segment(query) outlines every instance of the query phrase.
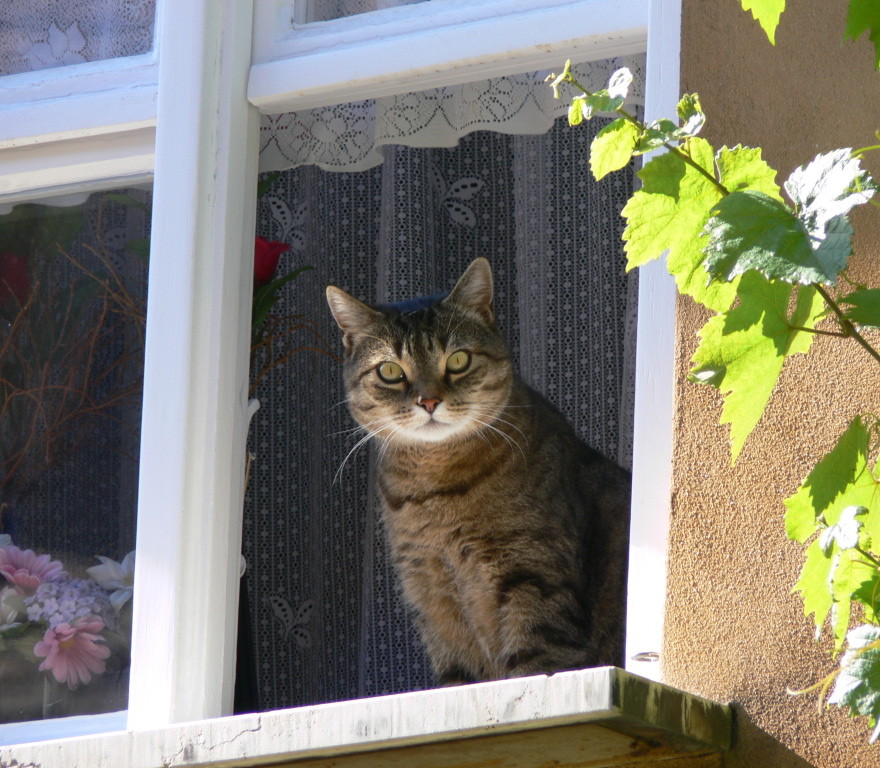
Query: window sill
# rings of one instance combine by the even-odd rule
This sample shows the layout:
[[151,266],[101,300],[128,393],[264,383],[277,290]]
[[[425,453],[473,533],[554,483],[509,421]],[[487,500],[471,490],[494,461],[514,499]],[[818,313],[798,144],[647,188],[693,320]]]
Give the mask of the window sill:
[[613,668],[598,668],[559,674],[410,693],[182,724],[154,731],[122,732],[0,748],[0,767],[31,765],[52,768],[88,765],[92,768],[171,768],[177,766],[261,766],[296,760],[301,767],[335,766],[353,768],[398,766],[515,765],[521,768],[551,764],[648,765],[678,756],[701,759],[693,765],[715,765],[713,758],[731,747],[733,720],[732,709]]

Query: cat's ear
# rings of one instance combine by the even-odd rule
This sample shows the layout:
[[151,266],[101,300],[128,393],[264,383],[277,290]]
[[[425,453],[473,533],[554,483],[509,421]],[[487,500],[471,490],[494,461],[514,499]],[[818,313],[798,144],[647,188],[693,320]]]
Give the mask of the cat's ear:
[[326,297],[332,314],[343,335],[343,340],[346,350],[350,349],[355,339],[358,335],[367,333],[380,315],[377,311],[356,299],[341,289],[331,285],[326,288]]
[[494,323],[493,300],[493,284],[491,268],[487,259],[480,257],[472,262],[461,277],[443,303],[452,304],[476,312],[481,315],[490,323]]

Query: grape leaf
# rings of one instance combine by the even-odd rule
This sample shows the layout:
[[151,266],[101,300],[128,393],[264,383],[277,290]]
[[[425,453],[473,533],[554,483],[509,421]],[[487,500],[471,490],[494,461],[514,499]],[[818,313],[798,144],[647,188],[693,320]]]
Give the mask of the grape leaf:
[[756,272],[746,272],[737,287],[739,302],[734,308],[709,320],[700,332],[701,342],[694,356],[690,377],[693,381],[710,384],[718,388],[725,397],[720,424],[730,424],[732,464],[736,460],[747,438],[759,421],[779,377],[785,358],[793,354],[808,352],[813,335],[796,328],[813,328],[821,315],[825,304],[813,288],[795,288],[797,295],[796,304],[789,318],[789,302],[793,288],[785,283],[768,281]]
[[636,154],[643,154],[671,142],[677,143],[697,135],[703,127],[705,120],[697,94],[685,94],[681,99],[676,110],[682,125],[678,125],[668,118],[662,118],[654,121],[647,125],[639,137],[636,149]]
[[741,4],[744,11],[751,11],[752,16],[760,25],[765,32],[771,44],[775,45],[775,33],[778,26],[781,14],[785,10],[786,0],[741,0]]
[[630,69],[623,67],[617,70],[611,75],[607,89],[607,93],[613,98],[618,98],[625,99],[628,93],[629,87],[634,79]]
[[855,518],[868,512],[866,507],[850,505],[842,511],[838,520],[835,524],[826,526],[819,534],[819,545],[824,554],[829,555],[835,545],[842,550],[853,549],[859,545],[859,533],[862,523]]
[[[676,154],[668,153],[654,158],[638,173],[643,185],[629,200],[623,211],[627,226],[623,236],[628,257],[628,270],[661,256],[668,249],[667,265],[680,290],[706,306],[719,311],[729,308],[735,295],[735,286],[710,283],[702,264],[703,256],[699,237],[711,208],[722,195],[707,177],[688,164]],[[714,175],[713,148],[703,139],[692,139],[687,145],[692,159],[710,175]]]
[[880,5],[874,0],[850,0],[846,22],[845,37],[854,40],[858,39],[864,32],[868,32],[868,36],[875,48],[875,67],[880,68]]
[[789,538],[803,543],[816,532],[819,516],[823,515],[828,523],[836,523],[844,506],[843,498],[846,504],[853,504],[850,495],[867,469],[867,459],[869,444],[869,432],[867,426],[860,417],[855,417],[835,445],[814,467],[794,495],[784,501],[786,508],[786,532]]
[[880,735],[880,627],[869,625],[862,625],[847,633],[847,650],[840,662],[841,670],[837,676],[828,702],[843,708],[848,708],[852,713],[868,717],[874,730],[870,738],[872,744]]
[[806,549],[804,566],[794,589],[802,594],[805,615],[812,616],[818,633],[828,620],[837,650],[841,648],[849,626],[854,596],[871,588],[877,577],[877,568],[867,562],[855,549],[841,549],[833,540],[827,553],[823,551],[821,539],[816,537]]
[[727,281],[750,270],[757,270],[767,277],[807,284],[826,281],[825,271],[814,256],[807,232],[792,211],[783,203],[757,191],[743,190],[732,193],[718,202],[704,232],[710,237],[705,249],[708,274]]
[[625,167],[631,160],[639,134],[639,128],[631,122],[623,118],[619,118],[603,128],[596,136],[591,144],[590,159],[590,166],[596,180],[600,180],[609,173]]
[[846,317],[855,324],[872,327],[880,328],[880,289],[859,289],[840,298],[839,303],[846,306],[842,307]]
[[816,523],[820,515],[829,526],[837,524],[844,509],[850,506],[865,507],[870,512],[864,517],[863,530],[869,541],[880,542],[880,482],[877,477],[878,467],[869,465],[869,449],[872,435],[876,432],[876,425],[866,423],[865,417],[856,417],[829,453],[825,455],[809,474],[797,492],[786,500],[786,531],[790,538],[803,542],[816,530]]
[[849,147],[818,155],[809,163],[794,170],[784,184],[785,189],[795,204],[798,216],[813,240],[822,240],[832,222],[849,213],[853,207],[866,203],[875,194],[876,186],[868,174],[861,167],[859,158],[854,157]]
[[695,136],[702,128],[705,122],[705,117],[697,94],[684,94],[679,102],[677,106],[677,113],[681,122],[680,135],[683,138],[689,136]]

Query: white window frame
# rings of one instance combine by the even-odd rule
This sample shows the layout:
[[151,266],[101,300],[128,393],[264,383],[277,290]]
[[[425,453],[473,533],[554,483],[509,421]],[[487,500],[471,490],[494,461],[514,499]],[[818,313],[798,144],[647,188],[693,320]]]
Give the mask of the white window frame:
[[[544,67],[560,67],[566,57],[586,60],[647,49],[646,117],[671,114],[678,99],[680,0],[471,0],[440,0],[295,28],[290,34],[275,34],[291,16],[289,3],[273,0],[157,0],[156,42],[151,54],[0,78],[0,204],[154,180],[152,241],[138,519],[135,609],[128,729],[141,730],[229,714],[232,704],[246,422],[247,365],[259,123],[257,114],[362,99]],[[643,268],[640,275],[633,496],[626,668],[659,680],[660,664],[632,660],[633,655],[661,651],[671,471],[674,287],[661,264]]]

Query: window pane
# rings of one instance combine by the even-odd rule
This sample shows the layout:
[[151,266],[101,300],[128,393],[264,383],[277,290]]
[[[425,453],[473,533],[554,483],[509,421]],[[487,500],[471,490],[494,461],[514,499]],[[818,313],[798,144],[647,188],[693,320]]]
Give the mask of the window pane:
[[0,4],[0,74],[13,74],[144,53],[151,50],[153,39],[155,0],[31,0],[25,2],[9,2]]
[[150,193],[133,189],[95,194],[73,206],[19,204],[0,218],[0,692],[0,723],[123,710],[127,702],[143,362]]
[[585,166],[591,140],[607,121],[598,119],[572,130],[563,117],[541,135],[513,136],[483,130],[463,136],[454,148],[383,147],[384,163],[364,171],[336,174],[306,165],[265,180],[258,210],[258,235],[291,245],[281,257],[278,275],[306,264],[315,267],[288,283],[274,312],[299,322],[286,348],[293,354],[256,384],[254,395],[262,402],[251,427],[251,449],[255,454],[245,508],[244,549],[261,710],[430,687],[434,682],[387,556],[374,471],[380,447],[372,453],[347,411],[341,368],[342,343],[323,296],[326,284],[335,284],[366,301],[386,302],[447,291],[476,256],[488,256],[493,266],[496,316],[524,378],[554,402],[587,442],[625,466],[631,457],[632,334],[636,286],[624,271],[619,213],[632,189],[633,173],[621,172],[595,183]]
[[294,0],[294,23],[306,23],[336,19],[366,13],[376,10],[430,1],[428,0]]

